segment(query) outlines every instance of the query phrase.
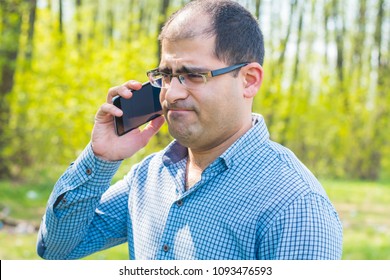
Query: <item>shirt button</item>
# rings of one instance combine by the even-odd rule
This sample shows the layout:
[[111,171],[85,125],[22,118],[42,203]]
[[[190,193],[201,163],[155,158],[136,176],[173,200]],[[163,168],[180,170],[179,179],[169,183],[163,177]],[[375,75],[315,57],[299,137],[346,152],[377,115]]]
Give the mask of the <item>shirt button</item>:
[[178,200],[176,203],[177,206],[179,207],[183,206],[183,201],[182,200]]
[[168,252],[170,248],[168,248],[170,247],[166,244],[163,245],[163,250],[164,252]]
[[92,169],[88,168],[87,167],[86,171],[85,171],[87,175],[91,175],[92,173]]

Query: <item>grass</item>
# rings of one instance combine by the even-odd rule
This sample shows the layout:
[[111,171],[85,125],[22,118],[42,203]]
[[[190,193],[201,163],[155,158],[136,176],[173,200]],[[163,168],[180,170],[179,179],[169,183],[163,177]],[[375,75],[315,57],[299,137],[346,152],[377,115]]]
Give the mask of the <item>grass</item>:
[[385,259],[390,260],[390,183],[356,182],[346,181],[342,182],[332,181],[324,181],[323,183],[342,220],[344,232],[343,255],[343,259],[367,259],[372,260]]
[[[344,230],[343,259],[356,260],[369,260],[390,259],[390,183],[343,181],[322,180],[324,187],[340,215]],[[8,212],[8,217],[20,221],[24,221],[34,226],[38,225],[45,208],[46,202],[51,191],[53,184],[45,183],[22,183],[16,184],[8,182],[0,182],[0,212],[4,213]],[[0,259],[19,259],[28,260],[39,259],[35,252],[36,232],[30,232],[24,228],[18,229],[19,233],[12,232],[5,227],[0,230]],[[96,253],[84,259],[128,259],[127,243],[105,251]]]
[[[8,233],[4,231],[0,231],[0,259],[5,260],[37,260],[41,259],[36,253],[35,247],[37,234],[36,233],[18,234],[12,234]],[[104,251],[97,252],[83,259],[90,260],[124,260],[129,258],[127,248],[127,243]]]

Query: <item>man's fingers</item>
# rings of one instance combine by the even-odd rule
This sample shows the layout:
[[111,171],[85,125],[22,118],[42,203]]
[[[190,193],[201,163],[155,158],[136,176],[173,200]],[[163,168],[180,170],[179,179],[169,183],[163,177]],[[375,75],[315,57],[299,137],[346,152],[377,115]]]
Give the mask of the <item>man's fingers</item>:
[[107,103],[104,103],[99,109],[95,117],[96,121],[101,121],[105,122],[108,118],[111,122],[113,116],[119,117],[123,115],[123,114],[122,110],[111,104]]
[[109,89],[106,102],[110,104],[112,103],[112,99],[116,96],[121,96],[127,99],[131,97],[132,95],[132,90],[139,90],[142,86],[142,84],[136,81],[135,81],[132,80],[125,83],[120,86],[113,87]]
[[134,80],[131,80],[126,82],[121,86],[123,86],[129,89],[134,90],[138,90],[142,88],[142,83],[139,82]]
[[111,88],[108,92],[106,102],[110,104],[114,103],[112,101],[115,96],[121,96],[125,98],[130,98],[132,95],[132,93],[130,89],[124,86],[119,86]]
[[149,142],[150,138],[156,134],[160,129],[164,123],[165,121],[164,117],[162,116],[159,117],[154,119],[145,127],[141,133],[142,139],[145,146],[148,142]]

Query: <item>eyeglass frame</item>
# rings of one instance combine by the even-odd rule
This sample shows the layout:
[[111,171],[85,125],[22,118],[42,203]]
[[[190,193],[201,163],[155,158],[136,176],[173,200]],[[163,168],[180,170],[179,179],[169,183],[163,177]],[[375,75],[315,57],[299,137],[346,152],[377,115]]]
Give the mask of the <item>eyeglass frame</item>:
[[158,71],[158,67],[148,71],[146,73],[149,79],[151,85],[158,88],[165,88],[163,87],[157,86],[153,83],[151,77],[150,79],[150,74],[153,73],[158,73],[163,74],[171,78],[169,80],[170,84],[172,80],[176,76],[180,82],[183,86],[187,86],[183,83],[183,79],[180,77],[184,74],[196,74],[202,76],[205,85],[208,77],[209,78],[214,77],[232,72],[232,71],[237,70],[249,64],[249,62],[244,62],[246,63],[241,63],[217,69],[206,72],[191,73],[180,73],[170,74]]

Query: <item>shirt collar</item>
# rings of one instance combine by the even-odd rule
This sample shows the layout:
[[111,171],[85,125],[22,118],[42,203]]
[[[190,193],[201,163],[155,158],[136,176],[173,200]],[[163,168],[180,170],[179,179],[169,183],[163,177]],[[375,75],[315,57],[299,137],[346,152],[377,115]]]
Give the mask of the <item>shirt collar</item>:
[[253,113],[252,116],[252,128],[249,130],[231,145],[220,157],[224,160],[226,165],[229,169],[233,164],[236,164],[244,158],[246,153],[247,154],[254,150],[259,148],[261,144],[265,143],[269,138],[269,133],[265,123],[264,119],[261,115]]
[[165,149],[165,151],[163,154],[163,158],[162,158],[164,165],[168,166],[169,165],[175,164],[188,156],[188,148],[183,146],[179,144],[177,140],[175,140],[169,144]]
[[[232,166],[236,162],[242,158],[243,153],[247,153],[249,149],[252,150],[257,148],[269,139],[269,133],[264,120],[263,116],[253,113],[252,116],[252,128],[249,130],[228,148],[215,162],[223,161],[228,168]],[[188,149],[179,144],[175,139],[171,144],[167,146],[163,154],[163,158],[162,158],[164,165],[168,166],[169,165],[174,164],[182,160],[188,156]]]

